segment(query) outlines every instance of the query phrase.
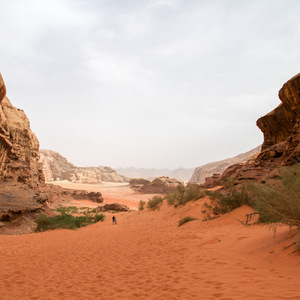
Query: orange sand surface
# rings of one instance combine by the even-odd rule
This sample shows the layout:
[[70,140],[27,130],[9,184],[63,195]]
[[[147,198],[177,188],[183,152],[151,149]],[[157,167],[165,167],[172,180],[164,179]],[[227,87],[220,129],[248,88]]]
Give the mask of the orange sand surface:
[[[58,181],[56,182],[51,182],[51,184],[59,185],[64,188],[82,190],[86,190],[90,192],[101,192],[104,199],[103,204],[109,203],[113,203],[117,202],[118,203],[127,205],[131,209],[137,209],[139,201],[142,200],[147,202],[150,199],[157,194],[141,194],[133,191],[130,187],[128,183],[112,183],[106,182],[102,184],[82,184],[72,183],[68,181]],[[96,207],[100,204],[90,201],[81,201],[84,206]],[[65,204],[67,206],[78,205],[78,201],[74,200]]]
[[[134,211],[116,214],[118,225],[112,225],[111,214],[107,213],[106,220],[75,231],[62,229],[48,232],[13,236],[0,236],[0,299],[135,299],[262,299],[300,299],[300,255],[294,252],[294,246],[287,247],[293,242],[292,236],[294,231],[282,226],[277,228],[275,236],[269,226],[261,225],[244,226],[238,221],[252,210],[248,207],[242,207],[217,219],[201,222],[203,205],[203,199],[175,209],[164,204],[159,211]],[[181,217],[189,215],[200,219],[177,227]]]

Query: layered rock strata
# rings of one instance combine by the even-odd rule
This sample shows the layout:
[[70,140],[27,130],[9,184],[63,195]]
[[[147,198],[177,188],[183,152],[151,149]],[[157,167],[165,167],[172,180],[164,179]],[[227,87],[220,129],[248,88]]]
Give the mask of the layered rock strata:
[[46,182],[66,180],[75,183],[94,184],[98,184],[104,182],[127,182],[130,180],[126,177],[118,174],[113,168],[101,166],[97,167],[78,167],[71,163],[67,161],[67,159],[58,153],[51,150],[40,149],[40,162],[42,163],[43,169],[45,176]]
[[5,222],[31,212],[37,212],[45,208],[44,204],[47,199],[46,195],[39,189],[45,185],[42,169],[39,163],[39,144],[38,140],[30,128],[30,124],[28,119],[23,111],[14,107],[6,96],[6,88],[2,77],[0,73],[0,221]]

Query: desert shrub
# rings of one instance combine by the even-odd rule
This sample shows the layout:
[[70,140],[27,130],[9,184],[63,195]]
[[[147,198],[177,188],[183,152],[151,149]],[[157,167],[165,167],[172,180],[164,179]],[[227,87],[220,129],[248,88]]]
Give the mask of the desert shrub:
[[259,215],[259,221],[266,223],[271,223],[278,222],[292,226],[296,226],[300,227],[300,163],[290,167],[279,168],[280,180],[275,186],[256,184],[249,184],[248,189],[253,200],[253,206],[255,210]]
[[146,202],[142,200],[140,200],[139,203],[138,210],[140,211],[144,210]]
[[102,222],[103,220],[104,222],[105,216],[104,214],[96,214],[94,217],[94,222],[96,223],[100,221]]
[[231,186],[228,193],[217,191],[209,193],[213,204],[213,211],[215,215],[225,213],[238,207],[247,204],[254,208],[255,212],[259,213],[259,221],[265,223],[282,223],[287,225],[300,227],[300,163],[299,163],[289,167],[283,167],[279,169],[278,183],[272,186],[265,183],[264,184],[252,183],[249,182],[245,184],[238,190]]
[[163,198],[159,196],[154,196],[152,199],[148,200],[147,204],[147,208],[153,210],[159,209],[160,205],[163,203]]
[[212,208],[214,215],[217,215],[226,213],[234,209],[246,204],[250,205],[250,198],[248,189],[244,186],[242,186],[238,191],[235,187],[230,188],[228,192],[214,191],[209,193],[210,198],[212,201]]
[[183,186],[185,185],[179,184],[181,185],[178,185],[175,191],[171,193],[168,193],[165,197],[169,205],[173,205],[176,207],[180,206],[178,205],[183,205],[190,201],[194,201],[202,198],[206,195],[204,191],[201,189],[199,185],[191,185],[187,187]]
[[66,213],[71,213],[69,214],[76,213],[78,212],[78,208],[74,206],[71,206],[67,207],[61,207],[56,209],[57,212]]
[[44,231],[51,229],[63,228],[66,229],[74,229],[82,227],[90,224],[95,223],[101,220],[102,222],[104,219],[104,215],[97,215],[93,217],[80,216],[76,217],[73,216],[64,212],[59,215],[52,217],[46,217],[48,216],[42,214],[37,217],[35,221],[37,225],[36,230],[37,232]]
[[178,225],[179,226],[181,226],[186,223],[194,220],[196,220],[198,219],[190,216],[186,216],[188,217],[184,217],[179,220]]

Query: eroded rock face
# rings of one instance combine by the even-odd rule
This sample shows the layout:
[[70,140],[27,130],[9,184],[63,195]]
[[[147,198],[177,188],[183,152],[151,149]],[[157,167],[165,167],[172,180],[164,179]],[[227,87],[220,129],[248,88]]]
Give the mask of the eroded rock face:
[[1,76],[0,83],[0,87],[2,98],[0,101],[0,181],[6,181],[18,182],[26,184],[35,189],[39,184],[44,183],[44,179],[41,167],[39,164],[39,144],[38,140],[30,128],[29,120],[28,119],[23,111],[14,107],[5,95],[5,85]]
[[262,131],[264,135],[264,141],[261,152],[254,160],[250,160],[243,164],[239,164],[233,165],[226,169],[222,175],[214,179],[208,178],[203,186],[205,188],[221,185],[225,179],[230,177],[234,178],[234,184],[239,184],[246,181],[266,182],[278,178],[278,167],[291,165],[300,161],[300,99],[300,73],[284,84],[279,93],[279,97],[282,102],[278,107],[257,121],[257,125]]
[[[50,184],[46,184],[45,189],[48,199],[48,203],[54,206],[61,204],[70,200],[89,200],[98,203],[102,203],[104,199],[103,198],[102,194],[99,192],[91,192],[84,190],[79,190],[69,189],[63,188],[57,185]],[[52,204],[57,204],[55,205]]]
[[262,146],[262,151],[276,144],[286,141],[290,136],[294,135],[299,128],[300,100],[300,73],[287,81],[279,91],[279,97],[282,102],[279,106],[269,113],[263,117],[257,120],[257,126],[261,129],[264,134],[264,142]]
[[40,162],[42,163],[46,181],[50,182],[53,181],[67,180],[71,182],[76,183],[95,184],[105,182],[127,182],[130,180],[124,176],[117,173],[113,168],[101,166],[97,167],[78,167],[71,163],[67,161],[68,160],[58,153],[51,150],[40,149]]
[[183,186],[184,182],[173,178],[166,177],[166,176],[155,178],[152,182],[148,180],[144,179],[141,178],[137,179],[136,178],[131,180],[130,181],[131,188],[138,192],[145,193],[165,193],[170,192],[175,190],[177,186],[181,184],[182,184]]
[[261,149],[261,145],[245,153],[240,154],[234,157],[219,161],[209,163],[202,166],[196,168],[190,180],[189,179],[189,183],[193,183],[193,182],[197,183],[202,184],[205,182],[205,178],[212,176],[216,179],[216,174],[220,174],[225,171],[228,167],[234,164],[239,163],[245,162],[259,153]]
[[28,119],[23,111],[14,107],[6,96],[6,88],[2,77],[0,74],[0,189],[0,221],[6,222],[28,213],[33,213],[45,208],[44,204],[47,200],[46,195],[39,189],[45,185],[42,169],[39,163],[39,143],[36,137],[30,128],[30,124]]

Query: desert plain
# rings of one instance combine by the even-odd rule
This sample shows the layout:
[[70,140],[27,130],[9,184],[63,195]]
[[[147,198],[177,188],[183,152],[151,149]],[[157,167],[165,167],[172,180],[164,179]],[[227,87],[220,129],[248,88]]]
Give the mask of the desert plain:
[[[158,211],[145,210],[137,211],[138,201],[153,195],[141,195],[131,191],[127,185],[108,185],[88,186],[75,185],[79,188],[101,191],[104,197],[104,203],[115,202],[126,204],[133,210],[116,214],[118,225],[112,225],[112,213],[105,213],[106,220],[74,231],[61,229],[39,233],[0,236],[0,299],[41,299],[45,300],[64,299],[215,299],[229,300],[234,299],[300,299],[300,256],[293,245],[295,229],[284,226],[271,226],[258,224],[244,225],[240,222],[253,209],[244,206],[213,220],[203,221],[203,205],[207,198],[192,202],[176,209],[164,203]],[[192,216],[199,219],[178,227],[178,221],[185,216]],[[77,206],[96,204],[77,201]],[[65,188],[73,184],[61,183]]]

